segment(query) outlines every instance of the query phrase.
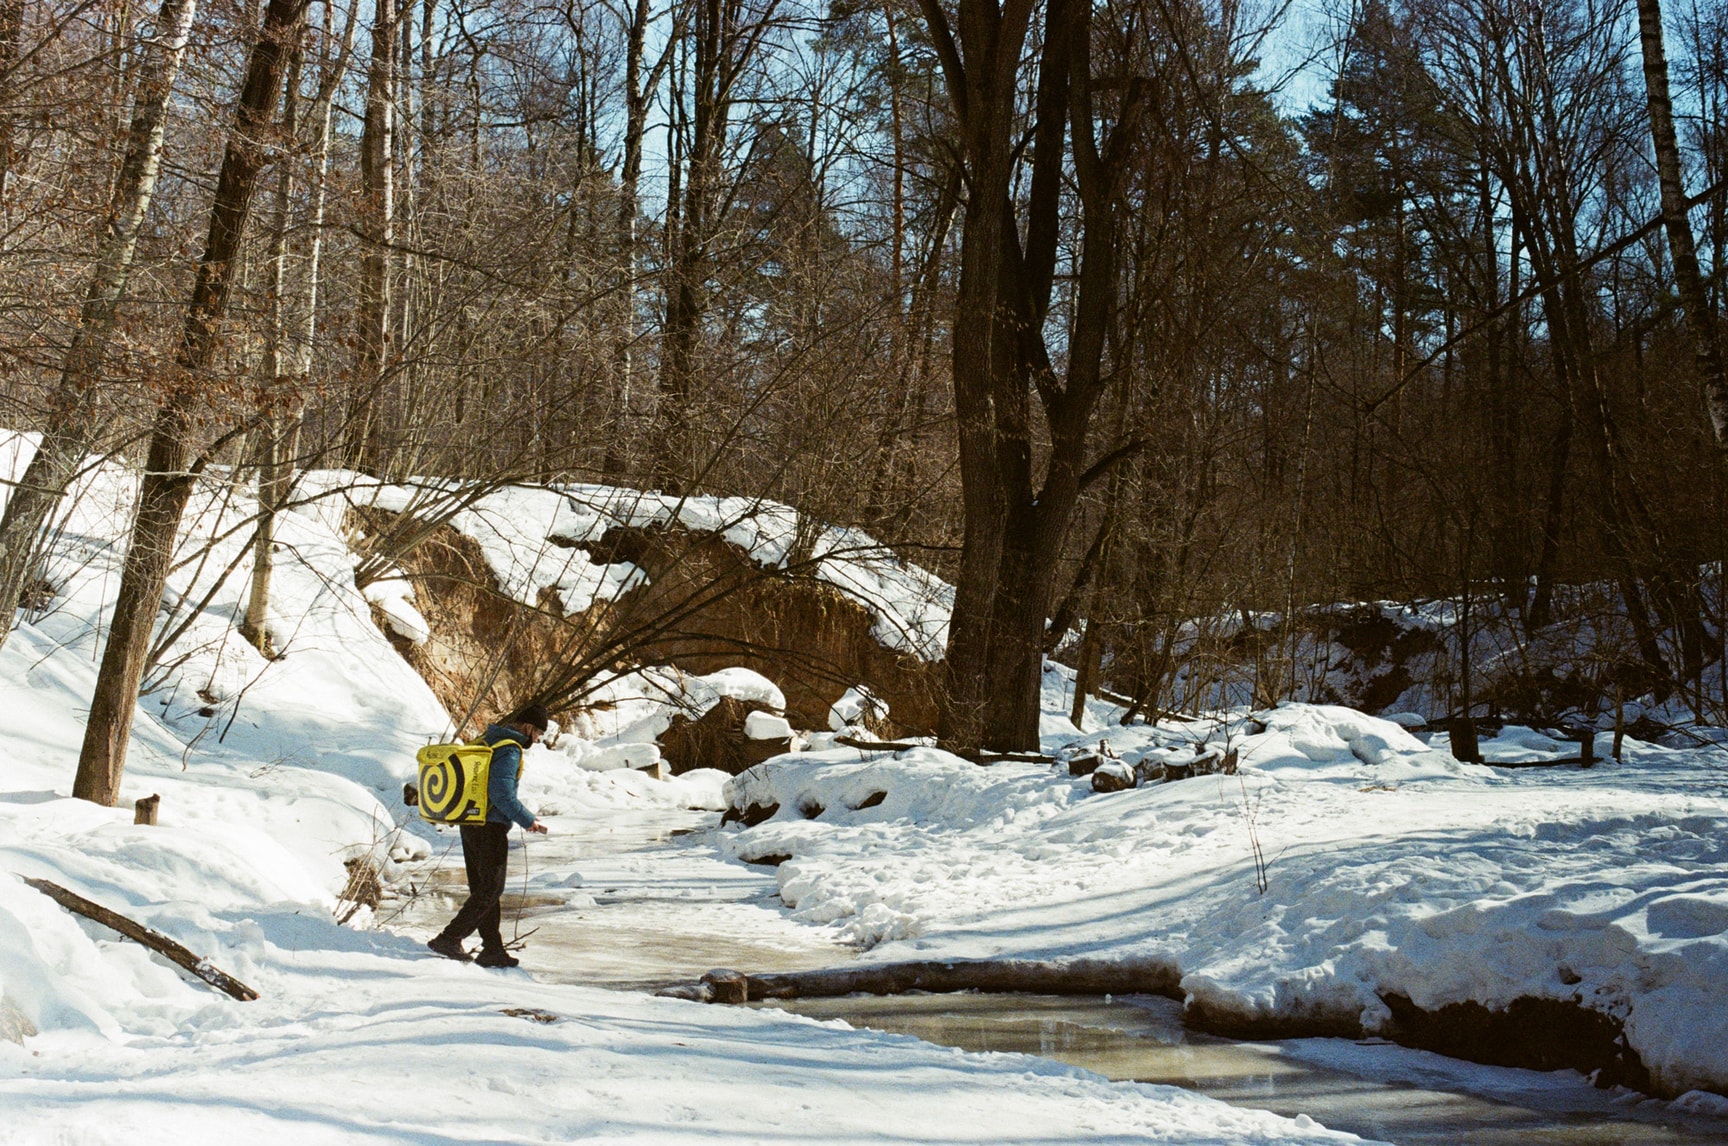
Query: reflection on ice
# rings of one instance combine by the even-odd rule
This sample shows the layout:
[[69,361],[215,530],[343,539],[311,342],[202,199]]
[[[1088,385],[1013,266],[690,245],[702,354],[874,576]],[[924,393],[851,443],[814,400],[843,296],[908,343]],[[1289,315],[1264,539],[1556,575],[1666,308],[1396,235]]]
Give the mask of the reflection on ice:
[[[589,822],[570,815],[552,820],[552,832],[511,850],[509,887],[504,900],[503,934],[527,937],[522,966],[548,982],[644,988],[691,981],[719,965],[760,971],[801,970],[833,965],[856,954],[823,931],[789,921],[779,901],[773,872],[720,861],[705,831],[719,818],[714,813],[657,810],[634,816],[613,813]],[[444,924],[466,893],[459,845],[418,882],[422,892],[391,925],[431,934]]]
[[1483,1067],[1390,1045],[1329,1040],[1247,1043],[1190,1033],[1182,1027],[1178,1002],[1145,996],[1103,999],[967,994],[819,999],[774,1004],[814,1018],[835,1019],[969,1050],[1031,1053],[1092,1070],[1108,1077],[1180,1086],[1230,1103],[1291,1116],[1306,1114],[1329,1127],[1406,1145],[1468,1143],[1474,1146],[1652,1146],[1669,1143],[1728,1143],[1728,1123],[1676,1114],[1666,1103],[1632,1101],[1593,1089],[1573,1071],[1551,1074]]

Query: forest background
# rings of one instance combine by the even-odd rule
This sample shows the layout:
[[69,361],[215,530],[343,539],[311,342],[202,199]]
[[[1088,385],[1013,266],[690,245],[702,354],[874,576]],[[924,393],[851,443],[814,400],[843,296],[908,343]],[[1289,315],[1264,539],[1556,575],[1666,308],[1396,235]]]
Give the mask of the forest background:
[[[814,7],[801,0],[392,0],[372,7],[333,0],[0,0],[0,424],[46,435],[0,522],[0,597],[26,605],[54,591],[31,574],[68,482],[94,457],[131,456],[146,472],[80,773],[79,794],[111,802],[141,677],[172,637],[155,626],[190,485],[220,470],[259,489],[250,634],[265,646],[272,522],[304,468],[452,479],[456,501],[507,482],[587,482],[772,499],[868,533],[957,586],[941,732],[949,745],[1011,749],[1035,746],[1040,658],[1056,648],[1144,712],[1201,703],[1213,662],[1252,660],[1254,699],[1269,702],[1298,689],[1297,620],[1331,601],[1443,599],[1460,637],[1429,680],[1451,712],[1584,706],[1644,695],[1728,724],[1720,563],[1728,546],[1728,497],[1718,440],[1728,429],[1717,328],[1728,248],[1728,8],[1692,0],[1659,14],[1652,0],[1368,0],[1317,14],[1313,51],[1296,61],[1285,11],[1224,0],[893,0]],[[1472,616],[1534,646],[1562,620],[1581,657],[1488,695],[1472,660]]]

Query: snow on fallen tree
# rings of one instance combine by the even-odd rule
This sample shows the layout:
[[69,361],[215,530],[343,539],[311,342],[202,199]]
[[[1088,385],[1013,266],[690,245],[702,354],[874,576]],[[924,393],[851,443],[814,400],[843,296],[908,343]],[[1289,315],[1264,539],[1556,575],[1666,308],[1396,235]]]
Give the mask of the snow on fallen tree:
[[23,881],[71,912],[93,920],[162,955],[202,980],[240,1001],[251,1001],[258,998],[257,992],[174,940],[121,914],[74,893],[50,880],[27,878]]

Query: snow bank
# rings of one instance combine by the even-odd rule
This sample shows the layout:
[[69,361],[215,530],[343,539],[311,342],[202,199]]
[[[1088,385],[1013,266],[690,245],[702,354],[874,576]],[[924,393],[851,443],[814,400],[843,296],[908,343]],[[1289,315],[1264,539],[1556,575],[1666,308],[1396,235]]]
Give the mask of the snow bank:
[[[778,854],[780,893],[799,919],[835,926],[877,959],[1087,956],[1174,960],[1192,1005],[1245,1020],[1308,1019],[1384,1033],[1392,1021],[1382,994],[1402,994],[1424,1009],[1471,1001],[1496,1010],[1523,996],[1579,1004],[1623,1022],[1626,1039],[1665,1090],[1728,1089],[1728,1013],[1716,1004],[1728,979],[1728,754],[1715,747],[1682,752],[1628,740],[1624,763],[1593,768],[1497,770],[1457,763],[1392,722],[1329,706],[1292,705],[1212,724],[1110,729],[1102,735],[1127,763],[1192,760],[1197,738],[1236,749],[1240,771],[1100,796],[1064,769],[1006,763],[982,769],[930,748],[890,754],[837,750],[775,759],[735,779],[726,792],[733,806],[779,807],[766,824],[729,833],[721,846],[739,859]],[[1577,750],[1527,729],[1509,728],[1483,746],[1490,759],[1553,759]]]
[[[662,758],[657,739],[669,729],[675,716],[695,721],[726,697],[783,710],[786,702],[782,691],[768,678],[748,668],[733,667],[702,675],[688,673],[674,666],[654,666],[613,675],[601,681],[585,701],[586,707],[574,720],[568,736],[551,737],[553,750],[569,765],[592,771],[649,768]],[[715,785],[703,784],[699,802],[679,806],[723,808]]]

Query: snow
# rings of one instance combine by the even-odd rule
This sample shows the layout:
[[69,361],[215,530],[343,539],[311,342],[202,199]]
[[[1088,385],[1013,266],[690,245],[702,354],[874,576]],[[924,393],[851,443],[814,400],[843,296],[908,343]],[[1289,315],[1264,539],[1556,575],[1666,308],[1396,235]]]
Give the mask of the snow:
[[890,710],[887,702],[862,685],[851,687],[831,705],[829,713],[830,730],[837,733],[863,729],[868,722],[880,722],[886,720]]
[[[1382,994],[1398,992],[1426,1009],[1470,1000],[1498,1010],[1521,996],[1576,1002],[1624,1021],[1626,1037],[1665,1090],[1728,1087],[1728,1014],[1717,1003],[1728,976],[1728,755],[1716,747],[1683,751],[1627,740],[1624,763],[1505,771],[1458,763],[1391,722],[1333,706],[1289,705],[1209,725],[1113,727],[1103,735],[1127,765],[1163,758],[1192,761],[1196,737],[1230,742],[1240,771],[1102,795],[1061,768],[1010,763],[981,769],[930,747],[889,754],[837,749],[775,759],[734,780],[727,791],[733,806],[779,804],[775,817],[723,841],[731,855],[790,855],[778,868],[781,895],[799,919],[835,927],[876,960],[1083,956],[1168,962],[1178,968],[1189,1004],[1248,1019],[1328,1019],[1382,1033],[1391,1022]],[[1482,746],[1489,759],[1556,758],[1577,749],[1512,726]]]
[[[656,739],[668,729],[676,715],[695,721],[726,697],[782,711],[786,702],[782,691],[768,678],[748,668],[732,667],[704,675],[691,674],[669,665],[618,673],[602,680],[587,698],[588,708],[576,718],[569,736],[549,737],[550,747],[572,765],[595,771],[650,768],[662,758]],[[720,807],[716,786],[709,785],[701,807]],[[752,717],[773,715],[757,711]]]
[[793,734],[793,730],[789,722],[783,717],[760,711],[753,711],[746,716],[744,727],[744,733],[747,738],[757,740],[769,740],[790,739]]
[[365,599],[379,609],[393,632],[416,645],[425,643],[431,636],[430,626],[412,603],[414,589],[404,576],[398,573],[373,581],[362,590]]
[[[429,956],[417,935],[396,933],[374,911],[339,901],[351,861],[370,859],[390,882],[453,842],[398,804],[418,744],[450,734],[449,717],[370,620],[375,602],[392,625],[409,623],[410,596],[392,589],[362,595],[332,499],[307,501],[283,519],[270,630],[283,657],[267,662],[234,633],[249,574],[250,495],[215,473],[200,483],[189,512],[164,621],[186,625],[140,700],[119,807],[101,807],[68,797],[136,474],[105,464],[81,478],[47,564],[57,594],[46,612],[24,616],[0,655],[0,996],[0,1014],[22,1018],[21,1044],[0,1040],[0,1142],[136,1143],[245,1140],[347,1143],[421,1141],[821,1141],[1323,1143],[1355,1140],[1301,1121],[1230,1107],[1169,1088],[1120,1083],[1026,1055],[974,1055],[771,1011],[718,1008],[486,970]],[[646,669],[611,681],[610,708],[527,753],[524,797],[559,829],[648,807],[720,806],[722,776],[700,772],[661,783],[629,766],[673,700],[698,705],[728,694],[773,704],[772,685],[737,671],[692,678]],[[169,935],[261,993],[256,1002],[232,1001],[97,925],[77,920],[21,881],[47,877]],[[769,556],[786,540],[786,523],[772,514],[739,517],[715,504],[715,523],[746,530]],[[0,437],[1,478],[18,476],[29,442]],[[160,824],[134,826],[129,802],[160,794]],[[544,885],[581,889],[579,871],[535,872]],[[541,523],[574,525],[576,498]],[[604,757],[621,766],[601,772],[582,766]]]
[[[732,1011],[434,960],[377,912],[338,901],[354,859],[406,880],[455,842],[399,805],[416,746],[451,734],[449,717],[372,621],[372,608],[409,640],[418,612],[399,578],[355,589],[337,474],[307,475],[302,503],[283,519],[270,630],[284,657],[268,662],[235,634],[249,575],[250,495],[213,473],[197,487],[162,621],[183,629],[141,700],[118,809],[68,797],[136,475],[106,464],[81,477],[46,567],[56,594],[42,613],[25,615],[0,660],[0,1030],[13,1014],[38,1032],[0,1045],[0,1141],[152,1141],[245,1134],[338,1142],[462,1139],[823,1140],[1310,1142],[1344,1141],[1309,1122],[1237,1110],[1165,1088],[1117,1084],[1037,1058],[971,1055],[771,1012]],[[788,855],[771,876],[784,907],[774,924],[854,945],[863,961],[1014,956],[1154,960],[1177,968],[1188,1003],[1242,1018],[1311,1018],[1385,1032],[1394,991],[1427,1008],[1468,1000],[1497,1008],[1523,996],[1575,1002],[1611,1015],[1678,1108],[1718,1114],[1728,1074],[1728,748],[1627,742],[1621,763],[1504,770],[1461,764],[1399,722],[1311,703],[1124,728],[1119,707],[1088,697],[1078,728],[1069,717],[1074,674],[1052,664],[1044,673],[1043,747],[1060,758],[1090,750],[1136,765],[1236,757],[1237,771],[1100,795],[1061,766],[1004,763],[983,769],[926,745],[888,752],[831,746],[777,757],[734,779],[709,770],[657,781],[657,734],[729,697],[783,711],[785,697],[759,673],[639,667],[604,680],[591,710],[526,754],[523,798],[553,826],[622,823],[643,810],[779,804],[767,823],[714,834],[722,859]],[[877,587],[898,624],[916,627],[929,578],[884,556],[823,556],[851,534],[819,530],[766,503],[667,499],[568,487],[496,491],[460,512],[511,592],[611,593],[638,573],[545,540],[596,541],[609,522],[671,520],[723,532],[767,565],[810,558]],[[236,1004],[40,895],[20,877],[49,878],[165,932],[262,993],[257,1003]],[[1543,730],[1508,726],[1481,744],[1488,760],[1539,762],[1576,753]],[[535,888],[590,896],[579,869],[535,870]],[[30,442],[0,436],[0,477],[17,476]],[[133,826],[129,802],[160,794],[160,825]],[[408,505],[415,487],[372,485],[378,504]],[[836,722],[851,728],[869,699],[857,690]]]

